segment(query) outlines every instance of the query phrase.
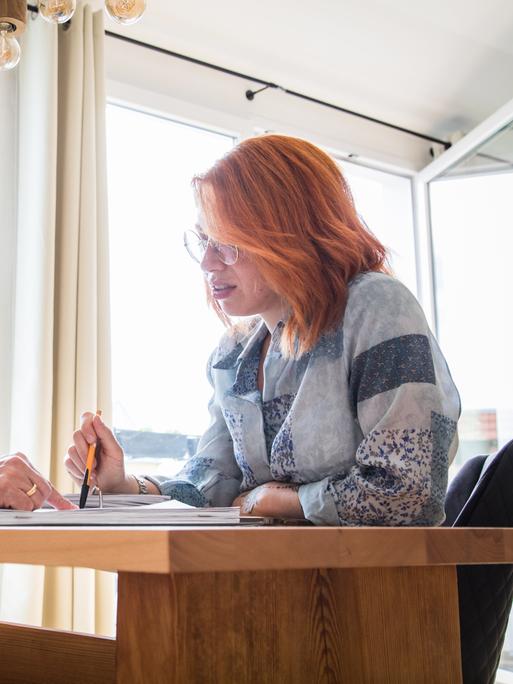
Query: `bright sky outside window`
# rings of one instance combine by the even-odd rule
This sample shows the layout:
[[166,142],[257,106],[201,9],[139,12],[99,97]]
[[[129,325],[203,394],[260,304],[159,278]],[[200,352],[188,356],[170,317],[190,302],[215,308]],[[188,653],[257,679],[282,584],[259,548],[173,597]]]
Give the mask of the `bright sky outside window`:
[[415,250],[411,189],[411,182],[409,178],[391,174],[345,162],[340,165],[351,189],[357,210],[371,231],[389,250],[390,262],[394,275],[410,289],[413,294],[417,294]]
[[511,308],[510,259],[513,248],[513,237],[510,229],[513,219],[511,196],[513,188],[513,173],[501,173],[455,178],[450,177],[431,183],[430,188],[435,266],[435,279],[440,342],[461,395],[463,412],[473,411],[472,428],[480,414],[492,410],[496,418],[497,446],[503,445],[513,435],[513,401],[510,390],[513,366],[510,350],[513,331],[513,320],[509,312]]
[[206,363],[224,328],[213,312],[207,308],[200,269],[187,255],[183,246],[183,231],[195,225],[196,211],[190,182],[193,175],[206,169],[233,146],[234,138],[110,104],[107,109],[109,205],[111,243],[112,324],[114,425],[119,428],[201,435],[208,424],[207,404],[210,397],[210,388],[205,376]]

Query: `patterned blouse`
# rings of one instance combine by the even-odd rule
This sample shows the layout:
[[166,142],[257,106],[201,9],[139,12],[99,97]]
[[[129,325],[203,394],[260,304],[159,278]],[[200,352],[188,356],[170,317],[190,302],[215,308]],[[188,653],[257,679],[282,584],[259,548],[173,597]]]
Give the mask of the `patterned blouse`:
[[151,477],[163,493],[196,505],[227,506],[241,492],[270,481],[296,483],[305,518],[318,525],[436,525],[443,521],[448,468],[457,448],[457,423],[461,404],[445,360],[416,299],[399,281],[383,273],[364,273],[352,280],[343,320],[335,330],[323,335],[311,351],[298,360],[283,358],[278,347],[283,323],[276,326],[263,367],[264,387],[262,394],[256,384],[261,347],[268,331],[263,321],[257,317],[248,333],[227,333],[208,361],[208,376],[214,391],[210,404],[211,424],[199,442],[198,450],[176,478]]

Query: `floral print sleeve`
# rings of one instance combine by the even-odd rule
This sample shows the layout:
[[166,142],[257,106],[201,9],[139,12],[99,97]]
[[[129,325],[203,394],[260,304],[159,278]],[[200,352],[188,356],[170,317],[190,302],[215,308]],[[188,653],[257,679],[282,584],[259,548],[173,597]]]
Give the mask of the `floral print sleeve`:
[[445,362],[429,330],[423,314],[415,299],[406,289],[394,286],[385,298],[387,306],[383,308],[383,298],[377,298],[371,288],[348,305],[344,329],[354,334],[346,335],[344,352],[351,408],[361,431],[361,440],[356,450],[355,463],[347,470],[300,488],[300,497],[307,517],[318,524],[361,525],[436,525],[443,520],[449,461],[457,446],[456,422],[459,415],[459,398],[454,388]]

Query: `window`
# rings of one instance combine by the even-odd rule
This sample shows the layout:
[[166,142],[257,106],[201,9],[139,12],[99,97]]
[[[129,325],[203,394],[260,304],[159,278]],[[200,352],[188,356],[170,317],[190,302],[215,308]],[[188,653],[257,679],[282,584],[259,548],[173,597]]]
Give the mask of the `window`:
[[357,210],[369,228],[382,243],[389,249],[391,265],[394,275],[406,285],[413,293],[417,294],[415,250],[411,186],[411,182],[409,178],[364,167],[343,161],[340,165],[351,189]]
[[[452,470],[453,475],[465,460],[479,454],[492,453],[513,437],[513,397],[510,390],[513,378],[513,359],[510,351],[513,328],[511,309],[510,259],[513,248],[513,235],[510,229],[513,221],[513,206],[510,199],[513,192],[513,172],[478,172],[475,167],[469,172],[441,178],[430,184],[431,210],[439,339],[462,399],[462,416],[459,423],[460,446]],[[512,681],[513,663],[513,628],[510,623],[506,634],[497,682]]]
[[[205,373],[207,359],[225,328],[206,304],[203,281],[198,266],[185,254],[182,231],[195,225],[196,213],[190,183],[193,176],[208,168],[234,145],[234,137],[112,104],[107,109],[108,176],[111,243],[111,317],[112,325],[114,428],[125,450],[129,472],[159,472],[172,476],[180,469],[188,455],[194,453],[197,441],[209,422],[207,407],[211,392]],[[416,292],[410,179],[343,162],[342,168],[352,189],[358,211],[369,227],[392,251],[392,265],[396,273],[412,291]]]
[[462,416],[459,427],[460,441],[457,464],[478,453],[490,453],[513,437],[513,399],[509,390],[513,376],[513,362],[510,351],[513,328],[511,316],[509,263],[513,245],[513,236],[509,228],[513,220],[513,208],[510,199],[513,188],[513,173],[495,173],[442,179],[432,183],[430,187],[439,340],[462,398]]
[[208,357],[222,333],[223,326],[207,305],[199,268],[186,254],[183,245],[183,231],[195,225],[196,213],[190,183],[192,176],[206,169],[234,145],[232,137],[114,105],[107,105],[107,124],[111,281],[111,304],[113,375],[113,423],[127,454],[129,468],[134,472],[161,471],[172,475],[195,445],[195,439],[207,427],[209,418],[207,408],[210,392],[205,372]]

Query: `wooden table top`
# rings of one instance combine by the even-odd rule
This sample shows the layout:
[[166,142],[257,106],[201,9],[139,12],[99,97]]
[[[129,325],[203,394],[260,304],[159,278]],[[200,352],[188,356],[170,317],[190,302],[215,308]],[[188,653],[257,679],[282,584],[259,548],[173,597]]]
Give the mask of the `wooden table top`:
[[96,568],[100,570],[161,573],[328,568],[385,567],[468,564],[513,563],[513,528],[368,528],[287,527],[257,527],[107,528],[42,528],[0,528],[0,562]]

